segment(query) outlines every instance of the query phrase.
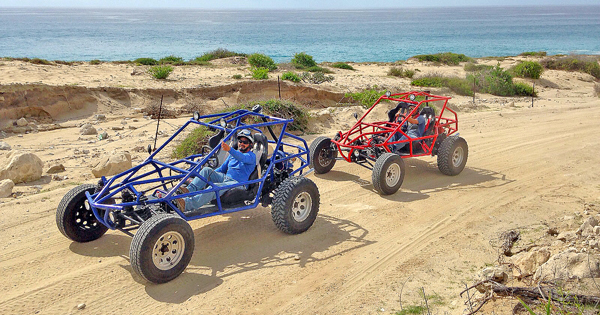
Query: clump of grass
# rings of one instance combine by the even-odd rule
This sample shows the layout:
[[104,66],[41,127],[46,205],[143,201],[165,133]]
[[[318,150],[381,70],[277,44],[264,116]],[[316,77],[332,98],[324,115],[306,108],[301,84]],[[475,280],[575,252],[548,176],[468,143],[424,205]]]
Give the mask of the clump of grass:
[[232,76],[232,78],[237,80],[242,79],[242,75],[240,74],[236,74]]
[[102,63],[103,62],[97,59],[93,59],[95,60],[90,60],[90,65],[98,65]]
[[571,56],[566,56],[555,58],[547,58],[541,61],[542,66],[547,69],[560,70],[573,71],[577,71],[587,73],[591,75],[597,79],[600,79],[600,66],[597,59],[593,57],[582,56],[578,55],[573,55]]
[[536,52],[524,52],[518,55],[521,56],[528,56],[543,57],[547,55],[547,52],[543,51],[540,51]]
[[532,61],[526,61],[518,64],[511,69],[511,71],[514,75],[518,77],[525,78],[539,79],[543,71],[543,67],[540,63]]
[[45,59],[35,58],[33,58],[29,60],[28,61],[33,64],[47,65],[51,65],[53,63]]
[[308,121],[310,114],[306,108],[293,102],[284,100],[273,99],[261,102],[254,102],[248,103],[248,107],[251,108],[255,105],[259,104],[267,114],[286,119],[294,118],[294,121],[287,127],[291,131],[298,131],[305,132],[308,128]]
[[75,61],[68,61],[58,60],[54,60],[55,65],[56,64],[67,65],[72,65],[76,63]]
[[312,73],[308,72],[303,72],[301,79],[305,82],[307,82],[315,84],[320,84],[326,82],[330,82],[334,80],[334,77],[330,75],[326,75],[322,72],[316,72]]
[[341,62],[337,62],[333,64],[332,63],[331,67],[341,69],[347,70],[351,70],[355,71],[355,69],[350,65],[346,63]]
[[472,96],[473,92],[472,87],[466,79],[455,77],[450,77],[433,74],[429,75],[423,76],[412,81],[411,85],[417,86],[430,87],[446,87],[455,93],[466,96]]
[[175,147],[172,153],[172,158],[179,159],[195,154],[200,154],[202,146],[208,144],[208,139],[212,134],[206,126],[199,126],[192,131],[180,144]]
[[415,72],[416,71],[412,70],[405,69],[401,67],[391,67],[388,71],[387,75],[391,76],[400,77],[412,78],[414,76]]
[[536,96],[533,89],[524,83],[518,83],[516,84],[512,82],[513,76],[498,65],[489,70],[486,70],[467,75],[467,80],[471,85],[474,81],[478,93],[479,92],[487,93],[499,96],[512,96],[516,95],[525,96]]
[[171,73],[174,70],[172,66],[168,65],[160,65],[158,66],[154,66],[148,69],[148,72],[156,79],[166,79]]
[[448,52],[443,53],[432,54],[422,55],[417,55],[413,57],[421,61],[427,61],[432,62],[449,65],[457,65],[461,62],[473,61],[471,60],[473,59],[463,54],[459,54]]
[[253,68],[250,70],[252,74],[252,78],[257,80],[261,80],[268,79],[268,75],[269,69],[264,67],[255,67],[257,68]]
[[355,101],[360,103],[364,108],[368,108],[372,106],[381,96],[385,94],[386,90],[378,90],[376,85],[372,88],[363,90],[362,92],[350,93],[346,93],[345,96],[347,98],[351,98]]
[[292,64],[298,69],[304,69],[314,67],[318,66],[316,65],[318,64],[314,61],[312,56],[305,53],[306,52],[302,52],[300,53],[296,53],[291,61]]
[[473,72],[480,71],[489,70],[493,68],[493,66],[483,65],[479,65],[472,62],[467,62],[464,67],[464,70],[468,72]]
[[283,73],[282,78],[282,80],[288,80],[296,83],[301,81],[301,78],[295,73],[290,71],[288,72]]
[[135,59],[134,62],[141,65],[158,65],[158,61],[152,58],[137,58],[139,59]]
[[329,70],[329,69],[318,66],[313,66],[311,67],[305,69],[305,70],[311,72],[315,72],[328,73],[333,73],[333,71]]
[[206,61],[206,62],[217,59],[239,56],[245,57],[248,54],[234,52],[223,48],[218,48],[218,49],[208,52],[207,52],[200,56],[195,58],[194,60],[197,61]]
[[248,62],[252,67],[257,68],[265,68],[269,70],[267,71],[272,71],[278,68],[272,58],[266,55],[258,53],[253,53],[255,54],[251,54],[248,58]]
[[180,65],[184,65],[185,63],[185,62],[182,57],[179,57],[172,55],[159,59],[159,64],[163,64]]
[[423,306],[410,305],[400,311],[396,312],[395,315],[400,315],[419,314],[424,314],[426,310],[427,309]]

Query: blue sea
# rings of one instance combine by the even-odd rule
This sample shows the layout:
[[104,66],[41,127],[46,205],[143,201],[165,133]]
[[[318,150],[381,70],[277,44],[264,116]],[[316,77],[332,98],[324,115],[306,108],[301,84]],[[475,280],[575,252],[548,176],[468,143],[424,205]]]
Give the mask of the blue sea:
[[378,10],[339,10],[231,11],[183,10],[4,8],[0,8],[0,57],[23,57],[70,61],[99,59],[104,61],[131,60],[142,57],[160,58],[173,55],[189,60],[218,48],[244,53],[260,52],[269,55],[277,62],[289,61],[295,53],[305,52],[313,56],[316,61],[377,61],[386,62],[404,60],[414,55],[447,52],[461,53],[471,57],[509,56],[528,51],[546,51],[549,55],[562,54],[600,54],[600,6],[546,6],[419,8]]

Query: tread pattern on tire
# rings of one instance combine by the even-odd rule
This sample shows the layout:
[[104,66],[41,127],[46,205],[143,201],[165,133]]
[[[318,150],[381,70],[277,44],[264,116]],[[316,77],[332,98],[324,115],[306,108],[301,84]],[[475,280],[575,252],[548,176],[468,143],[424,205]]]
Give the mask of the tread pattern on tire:
[[[319,210],[320,200],[320,196],[317,185],[311,180],[304,177],[290,177],[281,183],[279,187],[275,190],[271,213],[275,225],[282,231],[289,234],[298,234],[308,230],[315,220]],[[291,226],[293,222],[289,222],[294,219],[289,217],[289,211],[287,210],[291,205],[294,189],[305,185],[311,188],[309,189],[314,189],[314,195],[311,195],[313,203],[311,214],[302,222],[300,227]]]
[[[438,168],[440,171],[442,173],[449,176],[454,176],[459,174],[463,170],[467,160],[468,156],[468,146],[465,140],[462,137],[452,136],[443,140],[438,151],[437,160]],[[456,169],[452,164],[452,160],[453,150],[456,144],[460,145],[462,141],[464,143],[465,147],[464,155],[463,159],[464,159],[462,168]]]
[[[323,136],[319,136],[311,144],[309,148],[310,160],[310,165],[314,170],[316,174],[323,174],[329,172],[334,166],[336,161],[334,158],[331,162],[331,164],[324,168],[322,168],[319,166],[315,167],[315,160],[318,159],[319,152],[316,150],[321,147],[325,141],[331,141],[331,139]],[[337,150],[333,153],[337,156]]]
[[[188,257],[184,257],[180,263],[184,263],[184,267],[180,272],[176,272],[176,274],[163,279],[149,279],[144,270],[143,263],[144,263],[142,255],[144,251],[144,242],[150,235],[152,231],[161,221],[165,221],[171,218],[176,220],[178,219],[184,222],[186,222],[178,216],[171,214],[165,214],[161,213],[153,216],[142,224],[134,236],[130,246],[130,263],[134,272],[147,281],[155,283],[165,283],[175,278],[185,270],[193,254],[194,248],[194,234],[189,225],[187,225],[191,231],[191,244],[185,244],[186,248],[186,254]],[[149,250],[151,250],[152,243]],[[187,251],[190,251],[188,255]]]
[[73,203],[75,198],[89,190],[93,193],[96,185],[92,184],[82,184],[70,190],[61,200],[57,208],[56,215],[56,221],[58,229],[63,235],[72,240],[78,242],[88,242],[97,239],[103,235],[108,229],[107,227],[98,222],[99,226],[96,233],[87,236],[76,234],[77,230],[70,232],[68,226],[65,225],[69,222],[65,222],[64,217],[66,212],[71,210],[74,205]]
[[[395,193],[402,184],[404,178],[405,172],[404,162],[401,157],[396,154],[387,152],[389,153],[385,153],[378,158],[373,168],[372,179],[373,185],[376,190],[380,193],[385,195],[389,195]],[[398,189],[390,191],[381,185],[382,175],[384,176],[383,180],[385,181],[385,174],[382,172],[384,167],[390,159],[399,159],[398,161],[400,166],[401,176],[399,183]]]

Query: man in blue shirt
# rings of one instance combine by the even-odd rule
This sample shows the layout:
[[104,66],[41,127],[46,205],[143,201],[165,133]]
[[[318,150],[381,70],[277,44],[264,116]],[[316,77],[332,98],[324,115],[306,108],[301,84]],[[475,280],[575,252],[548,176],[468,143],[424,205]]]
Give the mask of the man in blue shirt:
[[[406,120],[409,124],[407,128],[406,134],[412,139],[422,137],[424,133],[426,125],[427,119],[422,115],[415,113],[412,117],[408,117]],[[410,139],[398,131],[392,139],[393,142],[405,140]],[[401,149],[409,142],[404,142],[402,143],[398,143],[394,145],[393,151],[397,153]],[[398,117],[398,121],[402,121],[405,117],[402,115]]]
[[[200,171],[200,175],[205,178],[210,182],[218,186],[222,186],[231,185],[243,181],[247,181],[249,177],[254,170],[256,165],[256,155],[251,150],[254,141],[250,131],[246,129],[244,129],[237,133],[239,151],[231,147],[225,142],[222,143],[222,149],[230,153],[224,163],[215,170],[207,166]],[[200,194],[190,197],[174,199],[180,210],[184,211],[193,210],[201,207],[210,201],[216,198],[215,192]],[[203,190],[208,186],[206,182],[196,176],[186,188],[181,189],[184,193]],[[227,191],[225,189],[218,191],[221,196]]]

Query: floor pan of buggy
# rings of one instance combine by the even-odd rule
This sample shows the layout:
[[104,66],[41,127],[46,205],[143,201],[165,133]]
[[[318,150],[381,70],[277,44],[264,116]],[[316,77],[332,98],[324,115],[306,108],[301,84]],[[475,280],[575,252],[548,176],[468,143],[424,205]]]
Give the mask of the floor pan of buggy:
[[186,211],[183,213],[187,216],[194,216],[212,213],[216,213],[225,212],[225,211],[235,209],[246,206],[245,202],[243,201],[235,203],[231,204],[223,205],[220,212],[219,209],[216,205],[211,204],[205,205],[202,207],[195,209]]

